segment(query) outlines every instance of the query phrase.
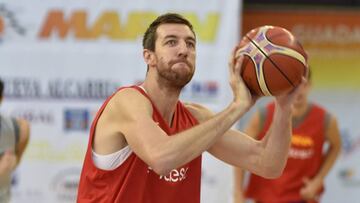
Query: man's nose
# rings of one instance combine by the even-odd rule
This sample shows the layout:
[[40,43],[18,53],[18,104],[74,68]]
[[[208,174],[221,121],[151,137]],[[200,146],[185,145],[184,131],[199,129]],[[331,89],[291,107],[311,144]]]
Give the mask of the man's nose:
[[186,42],[183,42],[179,43],[178,55],[182,57],[187,58],[189,51],[189,47],[188,49],[187,44]]

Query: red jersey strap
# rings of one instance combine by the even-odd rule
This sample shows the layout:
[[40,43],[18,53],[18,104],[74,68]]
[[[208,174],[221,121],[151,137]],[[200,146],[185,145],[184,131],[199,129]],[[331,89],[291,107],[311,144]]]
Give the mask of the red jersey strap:
[[142,86],[138,86],[134,85],[135,86],[130,86],[130,88],[133,88],[137,90],[143,95],[147,98],[148,98],[151,103],[153,104],[152,100],[151,99],[147,94],[145,90]]
[[158,109],[152,100],[148,95],[145,89],[141,86],[132,86],[129,88],[133,88],[137,90],[138,91],[149,100],[152,105],[154,113],[159,116],[162,117],[161,114],[160,114]]

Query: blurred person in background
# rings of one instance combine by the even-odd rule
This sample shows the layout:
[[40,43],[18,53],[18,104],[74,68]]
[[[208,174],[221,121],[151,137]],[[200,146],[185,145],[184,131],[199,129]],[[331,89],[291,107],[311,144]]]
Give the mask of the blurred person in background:
[[[0,114],[0,203],[6,203],[10,202],[11,192],[10,193],[11,186],[11,182],[12,174],[15,169],[20,162],[21,158],[26,147],[29,139],[29,135],[30,131],[28,122],[22,119],[17,119],[13,118]],[[4,83],[0,78],[0,105],[3,99]]]
[[[279,178],[270,180],[251,174],[246,187],[244,184],[244,170],[240,168],[234,168],[234,203],[244,203],[247,198],[253,200],[257,203],[312,203],[319,202],[319,199],[324,189],[324,180],[333,166],[341,150],[341,143],[340,134],[336,118],[319,105],[308,100],[308,95],[311,88],[311,74],[309,74],[308,82],[297,97],[294,103],[292,113],[292,132],[291,146],[286,166],[283,173]],[[245,129],[245,133],[256,139],[263,139],[265,134],[270,126],[274,112],[274,104],[273,102],[264,107],[259,109],[251,118]]]

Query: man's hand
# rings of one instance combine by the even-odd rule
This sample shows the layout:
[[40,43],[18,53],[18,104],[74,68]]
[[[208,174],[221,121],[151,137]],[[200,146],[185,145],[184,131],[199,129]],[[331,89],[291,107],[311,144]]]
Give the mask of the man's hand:
[[15,169],[17,161],[17,160],[16,156],[14,152],[10,150],[7,150],[2,156],[0,159],[0,176],[12,174],[10,173]]
[[310,179],[306,177],[303,179],[304,185],[300,190],[300,196],[305,200],[317,200],[318,198],[318,193],[320,190],[323,184],[323,181],[320,180],[315,178],[315,179],[310,180]]
[[234,103],[238,104],[242,107],[246,109],[249,109],[256,101],[257,97],[253,96],[245,84],[241,76],[241,72],[242,64],[244,56],[243,55],[235,56],[235,55],[237,48],[235,48],[229,59],[229,64],[230,80],[229,82],[233,92],[234,98]]
[[304,89],[305,85],[307,82],[307,81],[303,76],[301,83],[293,90],[289,93],[288,94],[280,95],[276,97],[276,102],[280,107],[285,108],[291,108],[293,103],[295,100],[297,95]]

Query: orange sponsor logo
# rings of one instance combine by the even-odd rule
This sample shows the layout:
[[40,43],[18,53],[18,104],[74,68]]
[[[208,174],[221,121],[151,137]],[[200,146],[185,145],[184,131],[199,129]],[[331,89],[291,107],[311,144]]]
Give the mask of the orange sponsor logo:
[[[90,22],[88,14],[85,10],[78,10],[74,11],[69,15],[65,15],[63,11],[59,10],[51,10],[48,14],[42,27],[39,33],[39,37],[44,39],[56,36],[61,39],[64,39],[70,36],[72,36],[77,39],[90,40],[105,37],[112,40],[120,40],[135,41],[143,36],[144,31],[146,30],[148,26],[159,14],[152,12],[130,12],[124,18],[116,11],[106,11],[100,14],[94,21]],[[217,13],[209,12],[204,19],[200,19],[196,13],[188,13],[184,14],[193,24],[194,27],[198,34],[198,38],[202,41],[207,42],[211,42],[215,41],[219,23],[220,15]]]
[[312,147],[314,144],[314,142],[312,138],[308,136],[306,136],[294,134],[291,139],[291,142],[292,146],[305,147]]

